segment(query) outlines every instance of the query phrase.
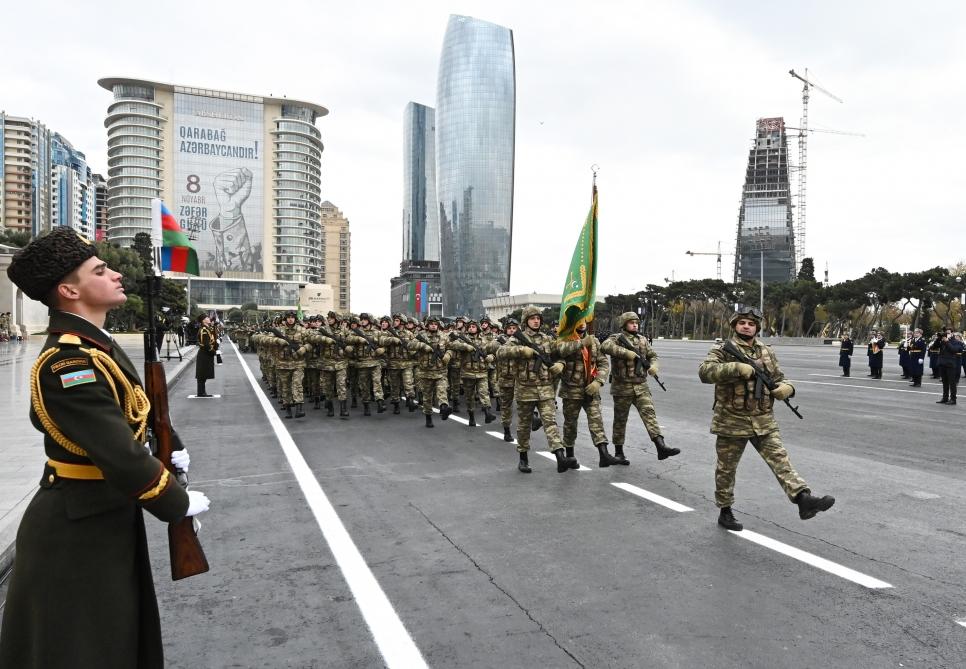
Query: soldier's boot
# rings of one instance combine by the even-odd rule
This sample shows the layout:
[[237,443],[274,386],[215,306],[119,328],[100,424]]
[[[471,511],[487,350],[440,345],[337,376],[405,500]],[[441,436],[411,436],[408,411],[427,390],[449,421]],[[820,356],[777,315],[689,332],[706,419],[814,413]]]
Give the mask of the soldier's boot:
[[392,402],[393,406],[393,414],[396,415],[400,414],[400,403],[397,399]]
[[386,409],[385,404],[383,399],[378,399],[376,403],[377,405],[377,413],[384,413]]
[[315,396],[314,400],[313,409],[313,410],[317,410],[321,409],[321,399],[319,396]]
[[501,411],[501,402],[498,396],[495,399],[495,411],[498,411],[497,412]]
[[442,420],[447,420],[453,411],[448,404],[444,403],[440,405],[439,409]]
[[483,407],[484,416],[485,424],[489,424],[496,420],[496,416],[491,410],[491,408],[487,406],[488,407]]
[[574,447],[566,447],[566,457],[573,461],[569,464],[570,469],[579,469],[580,465],[575,456]]
[[806,489],[796,495],[795,502],[799,508],[799,515],[802,520],[813,518],[818,513],[827,510],[833,506],[835,502],[834,497],[826,495],[820,498],[812,496],[810,491]]
[[296,406],[295,418],[301,418],[305,416],[304,409],[304,403],[299,403],[294,406]]
[[351,408],[357,408],[357,397],[354,393],[351,397]]
[[736,531],[740,531],[743,529],[743,525],[736,520],[732,512],[731,507],[721,507],[717,523],[728,530]]
[[363,401],[364,412],[363,413],[364,416],[371,416],[370,406],[370,402],[366,401]]
[[566,456],[564,448],[557,448],[553,453],[557,461],[557,469],[558,473],[563,473],[574,467],[571,465],[576,463],[576,458]]
[[410,413],[415,412],[416,408],[416,403],[413,397],[406,397],[406,404],[407,408]]
[[434,427],[432,414],[425,414],[425,426],[428,428],[432,428]]
[[663,436],[659,435],[652,440],[656,447],[658,459],[661,460],[674,456],[680,453],[680,449],[676,448],[666,447]]
[[622,464],[620,460],[610,455],[607,449],[608,443],[604,442],[596,446],[600,454],[599,467],[604,468],[608,467],[612,465],[617,465]]
[[285,407],[286,409],[286,414],[283,418],[289,419],[293,418],[292,407],[292,405],[288,404],[287,403]]
[[472,410],[468,410],[468,426],[471,427],[475,427],[477,424],[475,420],[475,412]]
[[618,460],[617,464],[624,465],[629,465],[629,462],[626,458],[623,451],[623,445],[614,444],[615,453],[614,454],[614,459]]
[[531,432],[537,431],[541,429],[543,425],[542,420],[538,411],[537,411],[535,407],[531,416]]
[[344,419],[348,419],[349,413],[347,404],[347,400],[340,400],[340,418]]
[[458,396],[456,396],[453,400],[451,410],[454,413],[460,413]]
[[270,394],[272,398],[277,398],[278,396],[277,392],[277,388],[273,385],[270,389]]
[[511,433],[510,426],[504,426],[504,433],[503,438],[505,442],[513,442],[514,438]]
[[334,417],[334,404],[332,400],[327,400],[325,404],[327,412],[327,417]]
[[935,403],[946,404],[947,404],[949,400],[947,399],[949,398],[945,396]]
[[518,470],[523,473],[531,473],[531,469],[528,462],[528,454],[524,452],[519,453]]

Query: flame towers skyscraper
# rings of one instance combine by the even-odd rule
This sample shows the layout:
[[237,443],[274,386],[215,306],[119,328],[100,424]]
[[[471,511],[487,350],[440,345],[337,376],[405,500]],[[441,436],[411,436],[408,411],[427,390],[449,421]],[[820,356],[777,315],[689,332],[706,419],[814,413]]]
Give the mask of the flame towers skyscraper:
[[439,214],[441,277],[444,314],[483,314],[483,299],[509,290],[513,204],[515,133],[515,62],[512,30],[468,16],[450,16],[441,55],[437,85],[436,124],[436,171]]

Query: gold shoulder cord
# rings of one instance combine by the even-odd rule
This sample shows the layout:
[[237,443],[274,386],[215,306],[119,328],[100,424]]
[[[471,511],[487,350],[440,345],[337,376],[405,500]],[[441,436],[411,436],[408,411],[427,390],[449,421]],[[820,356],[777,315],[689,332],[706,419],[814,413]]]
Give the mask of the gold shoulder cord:
[[[106,354],[98,350],[81,348],[82,352],[90,356],[94,365],[106,378],[116,401],[121,409],[127,422],[137,427],[133,437],[138,440],[143,439],[146,429],[148,415],[150,411],[150,403],[142,388],[131,384],[116,363]],[[45,431],[61,446],[70,452],[83,457],[88,457],[87,452],[64,435],[50,417],[46,409],[40,387],[39,375],[41,367],[53,356],[61,351],[55,347],[48,350],[40,355],[32,367],[30,381],[32,406]],[[116,387],[115,379],[120,382],[124,391],[124,402],[122,403]]]

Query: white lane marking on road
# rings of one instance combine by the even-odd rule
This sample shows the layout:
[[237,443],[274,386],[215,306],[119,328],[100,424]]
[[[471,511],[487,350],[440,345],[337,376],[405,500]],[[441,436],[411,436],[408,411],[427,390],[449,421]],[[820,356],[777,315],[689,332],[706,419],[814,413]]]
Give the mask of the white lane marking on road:
[[877,589],[894,587],[891,584],[851,569],[758,533],[746,529],[741,531],[728,531],[732,534],[800,561],[868,588]]
[[902,389],[884,388],[856,384],[824,382],[801,380],[796,380],[786,379],[792,384],[797,383],[832,386],[839,386],[853,388],[890,392],[937,395],[937,391],[900,390]]
[[[544,451],[535,451],[535,453],[548,459],[552,460],[556,463],[556,457],[551,453]],[[582,465],[579,465],[578,471],[594,471],[589,468]]]
[[638,487],[622,482],[612,482],[611,484],[616,487],[630,493],[642,498],[660,505],[677,512],[686,512],[693,511],[693,509],[684,505],[664,497]]
[[461,418],[460,416],[454,415],[450,415],[449,419],[460,423],[464,425],[468,425],[468,419]]
[[[487,434],[495,438],[501,439],[502,440],[504,436],[503,433],[499,433],[494,431],[487,431]],[[515,438],[513,443],[515,443]]]
[[956,620],[955,622],[960,625],[964,627],[966,627],[966,619],[962,620]]
[[233,342],[235,353],[278,439],[280,445],[305,496],[306,500],[371,632],[387,666],[393,668],[427,667],[426,662],[341,521],[281,419],[255,379],[249,367]]

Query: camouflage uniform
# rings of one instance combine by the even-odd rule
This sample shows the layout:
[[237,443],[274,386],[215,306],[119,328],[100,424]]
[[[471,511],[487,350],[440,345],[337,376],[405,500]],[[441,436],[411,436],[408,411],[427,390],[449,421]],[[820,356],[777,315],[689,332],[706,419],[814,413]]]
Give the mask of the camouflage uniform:
[[[511,427],[513,415],[514,391],[516,376],[515,361],[508,358],[497,356],[495,364],[495,375],[500,405],[501,420],[505,433]],[[496,355],[502,345],[508,341],[506,336],[502,335],[494,338],[485,350],[489,354]]]
[[[611,356],[612,368],[612,382],[610,393],[614,399],[614,413],[612,437],[614,444],[624,446],[626,425],[631,405],[636,407],[651,440],[662,435],[649,389],[646,382],[646,375],[642,376],[637,373],[635,352],[650,363],[653,375],[657,373],[657,354],[649,344],[646,338],[638,334],[623,331],[611,335],[602,345],[603,352]],[[629,351],[618,343],[618,338],[623,335],[634,347],[634,352]]]
[[[773,411],[774,400],[766,387],[760,400],[753,398],[753,381],[740,377],[736,360],[722,350],[722,344],[712,348],[699,368],[699,376],[702,382],[715,384],[714,411],[710,431],[717,435],[716,448],[717,453],[715,502],[718,507],[731,507],[734,501],[734,486],[737,467],[746,445],[749,440],[771,469],[790,500],[794,502],[797,495],[809,487],[790,464]],[[777,382],[783,382],[784,377],[772,349],[755,339],[748,343],[734,336],[732,340],[748,357],[760,362]]]
[[[560,457],[565,451],[556,422],[554,380],[552,372],[535,356],[530,348],[512,337],[498,351],[497,360],[514,360],[516,375],[514,392],[517,404],[517,451],[522,454],[529,452],[531,428],[530,420],[526,420],[536,407],[542,420],[549,450],[558,456],[558,471],[564,471],[567,467],[560,469]],[[580,346],[580,342],[562,342],[555,340],[544,332],[531,330],[526,324],[529,317],[540,315],[540,309],[529,307],[523,311],[521,328],[524,336],[552,360],[559,355],[567,355]]]
[[[320,381],[320,371],[322,367],[321,348],[316,345],[311,345],[305,357],[305,365],[304,384],[305,394],[314,401],[314,408],[318,409],[322,393]],[[318,325],[310,326],[305,329],[303,334],[305,343],[313,344],[311,337],[318,329]],[[318,319],[311,319],[309,323],[316,323]]]
[[[382,331],[380,345],[386,349],[386,357],[387,363],[386,372],[388,377],[390,398],[394,405],[394,413],[399,413],[399,402],[404,396],[411,405],[415,397],[415,390],[413,380],[413,361],[408,349],[408,345],[414,335],[405,329],[399,329],[398,325]],[[400,317],[397,322],[402,322]]]
[[348,357],[352,351],[352,347],[347,345],[344,338],[345,334],[337,320],[330,318],[330,327],[319,327],[309,335],[308,341],[318,348],[320,363],[320,391],[326,398],[326,406],[329,416],[334,415],[333,401],[340,401],[340,416],[345,417],[349,415],[346,406],[347,394],[347,377]]
[[278,356],[275,363],[279,391],[283,404],[289,407],[293,405],[302,405],[304,401],[303,390],[303,383],[305,364],[304,356],[308,353],[310,346],[304,342],[304,330],[298,323],[290,326],[284,324],[280,329],[281,333],[295,345],[291,346],[284,339],[273,337],[275,350]]
[[595,381],[602,386],[609,373],[608,358],[604,353],[598,340],[594,335],[588,334],[581,340],[577,341],[583,345],[563,359],[566,368],[560,378],[559,395],[562,399],[564,420],[563,429],[563,441],[566,447],[570,448],[574,447],[577,434],[578,420],[581,410],[585,412],[593,444],[598,447],[608,445],[608,440],[604,430],[599,386],[588,395],[588,385]]
[[452,353],[447,351],[448,339],[437,332],[428,330],[416,336],[410,345],[411,350],[416,352],[423,399],[423,413],[427,416],[431,416],[434,403],[439,405],[442,413],[444,406],[448,411],[448,387],[447,376]]
[[[461,356],[453,355],[448,368],[448,392],[450,400],[450,404],[454,412],[459,412],[459,398],[465,391],[461,382]],[[461,317],[456,319],[453,325],[452,331],[460,334],[465,334],[465,318]]]
[[488,367],[493,358],[484,351],[485,341],[478,332],[469,333],[470,326],[476,326],[476,321],[468,321],[467,330],[462,336],[451,334],[449,348],[459,353],[461,368],[461,380],[465,393],[471,425],[475,425],[475,418],[473,414],[477,401],[484,410],[488,423],[492,421],[490,413],[490,396],[488,380]]
[[[346,340],[354,347],[352,358],[355,362],[357,370],[357,380],[359,393],[365,405],[373,398],[380,404],[380,411],[383,398],[381,379],[381,359],[386,351],[378,346],[379,333],[372,326],[370,321],[370,325],[350,328]],[[360,320],[369,320],[365,314],[360,314]]]

